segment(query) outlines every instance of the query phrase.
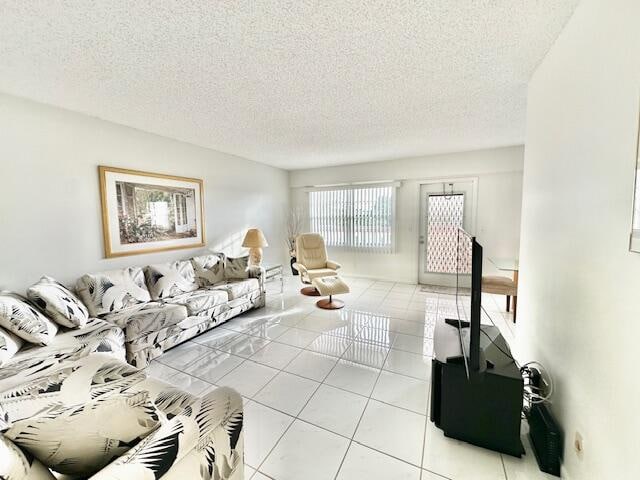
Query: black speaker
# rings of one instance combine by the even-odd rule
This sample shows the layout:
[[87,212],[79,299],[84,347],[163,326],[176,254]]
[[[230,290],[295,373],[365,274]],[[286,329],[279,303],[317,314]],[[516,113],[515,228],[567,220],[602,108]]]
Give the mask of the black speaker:
[[530,429],[529,435],[540,470],[559,477],[560,475],[563,452],[563,435],[559,426],[546,405],[542,404],[533,404],[529,410],[528,421]]

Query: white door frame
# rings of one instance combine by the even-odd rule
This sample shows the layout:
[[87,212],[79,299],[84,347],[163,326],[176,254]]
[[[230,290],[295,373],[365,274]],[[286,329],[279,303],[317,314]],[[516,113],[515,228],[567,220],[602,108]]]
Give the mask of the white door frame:
[[450,183],[472,183],[472,188],[471,199],[472,203],[471,208],[471,217],[469,220],[469,229],[468,233],[475,236],[477,222],[478,196],[478,192],[479,176],[460,176],[458,177],[438,177],[422,180],[418,180],[418,206],[416,220],[415,224],[418,235],[415,240],[417,245],[417,263],[419,269],[417,273],[417,283],[420,283],[420,270],[422,267],[420,260],[421,250],[423,247],[419,240],[421,234],[422,236],[421,226],[423,209],[422,200],[422,185],[428,185]]

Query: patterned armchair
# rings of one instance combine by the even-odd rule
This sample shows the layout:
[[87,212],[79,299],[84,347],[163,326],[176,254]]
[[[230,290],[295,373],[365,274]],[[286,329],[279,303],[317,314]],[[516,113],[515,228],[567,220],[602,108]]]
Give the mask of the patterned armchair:
[[[0,472],[0,478],[14,479],[55,480],[49,468],[66,474],[75,469],[83,479],[90,475],[79,473],[84,468],[98,466],[99,471],[89,478],[96,480],[145,479],[243,480],[243,412],[242,397],[230,388],[218,388],[198,397],[152,378],[147,378],[146,373],[106,354],[93,354],[75,361],[62,363],[58,370],[50,370],[44,375],[39,371],[23,378],[21,384],[0,392],[0,433]],[[119,398],[144,400],[149,407],[142,411],[146,419],[152,423],[149,433],[132,446],[123,440],[121,431],[132,426],[138,429],[145,424],[141,415],[136,423],[122,410],[106,422],[98,418],[100,407]],[[98,460],[87,460],[87,451],[92,449]]]

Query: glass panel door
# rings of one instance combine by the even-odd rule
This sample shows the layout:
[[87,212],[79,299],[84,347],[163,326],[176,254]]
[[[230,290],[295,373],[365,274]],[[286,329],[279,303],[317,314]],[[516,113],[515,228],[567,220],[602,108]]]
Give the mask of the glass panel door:
[[465,196],[462,192],[454,195],[432,194],[427,196],[426,218],[427,226],[426,251],[424,270],[429,273],[456,273],[458,229],[463,226]]
[[420,196],[419,266],[418,283],[443,286],[455,286],[457,236],[458,228],[461,227],[473,234],[474,221],[475,179],[441,183],[430,183],[421,185]]

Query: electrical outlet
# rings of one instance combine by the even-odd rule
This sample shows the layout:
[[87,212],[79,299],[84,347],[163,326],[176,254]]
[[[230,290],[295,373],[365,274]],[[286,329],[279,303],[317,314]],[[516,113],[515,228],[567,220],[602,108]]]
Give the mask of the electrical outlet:
[[579,432],[575,432],[574,441],[574,450],[576,454],[581,459],[584,453],[584,444],[582,436]]

